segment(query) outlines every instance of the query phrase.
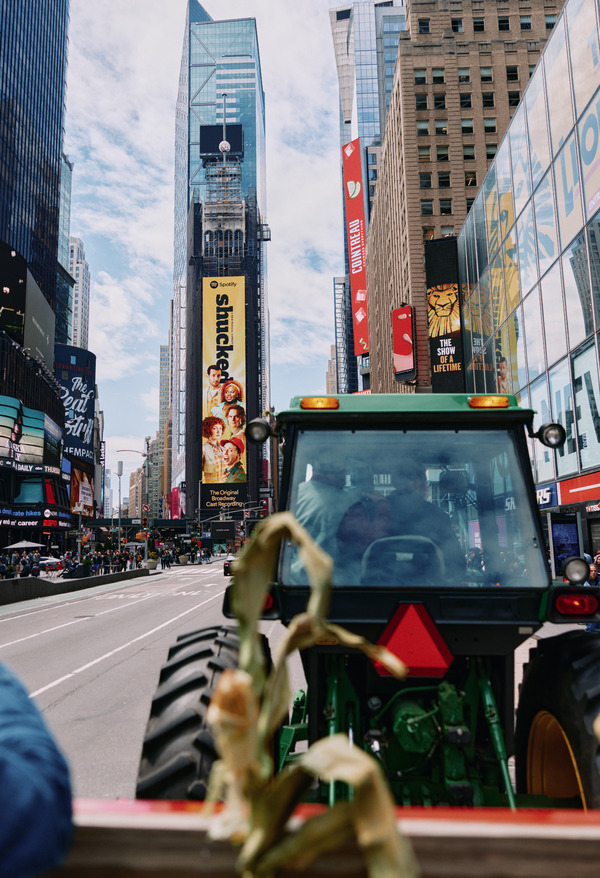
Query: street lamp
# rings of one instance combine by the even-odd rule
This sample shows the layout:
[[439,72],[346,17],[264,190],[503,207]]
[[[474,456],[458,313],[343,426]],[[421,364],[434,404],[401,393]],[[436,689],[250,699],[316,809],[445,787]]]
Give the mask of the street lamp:
[[121,550],[121,479],[123,471],[123,462],[118,460],[117,465],[117,475],[119,483],[118,494],[118,551],[120,556]]
[[[117,449],[116,453],[129,452],[139,454],[148,461],[148,465],[145,478],[145,502],[148,503],[149,493],[148,488],[149,480],[150,450],[149,452],[150,436],[146,436],[144,441],[145,441],[147,451],[140,451],[136,449]],[[145,557],[144,559],[147,565],[148,557],[148,534],[146,528],[145,533]],[[122,461],[121,463],[121,474],[122,472]],[[119,491],[120,489],[120,481],[119,483]]]

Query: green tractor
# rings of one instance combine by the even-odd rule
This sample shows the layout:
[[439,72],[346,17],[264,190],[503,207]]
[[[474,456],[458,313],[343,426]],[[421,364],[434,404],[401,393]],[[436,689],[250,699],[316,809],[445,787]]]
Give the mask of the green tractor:
[[[548,424],[533,432],[534,411],[520,408],[512,396],[391,394],[294,398],[272,426],[259,419],[246,426],[249,441],[265,441],[273,432],[280,440],[284,457],[278,508],[290,511],[334,561],[330,620],[390,649],[410,668],[407,678],[399,682],[359,652],[328,644],[314,646],[301,653],[307,689],[296,694],[289,722],[280,729],[275,756],[280,768],[293,759],[298,748],[341,730],[379,761],[398,805],[529,806],[600,807],[600,749],[591,727],[600,709],[600,635],[585,630],[585,623],[600,621],[600,591],[586,586],[589,569],[583,558],[566,559],[561,582],[552,581],[530,465],[534,441],[542,442],[544,455],[559,453],[566,436],[561,425]],[[142,798],[205,798],[208,775],[216,756],[206,713],[215,682],[225,668],[237,666],[238,637],[234,626],[199,630],[180,638],[169,653],[152,706],[139,772],[137,795]],[[307,605],[310,584],[294,543],[283,544],[263,617],[287,623]],[[540,638],[525,667],[515,716],[515,650],[548,621],[571,625],[562,635]],[[313,799],[326,801],[337,795],[334,785],[313,788]],[[227,595],[223,613],[231,616]]]

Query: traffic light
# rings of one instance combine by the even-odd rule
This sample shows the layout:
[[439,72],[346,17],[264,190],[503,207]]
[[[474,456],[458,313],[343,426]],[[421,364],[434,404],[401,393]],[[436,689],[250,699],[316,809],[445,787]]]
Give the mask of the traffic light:
[[148,527],[148,520],[147,516],[144,516],[142,520],[143,527],[144,529]]

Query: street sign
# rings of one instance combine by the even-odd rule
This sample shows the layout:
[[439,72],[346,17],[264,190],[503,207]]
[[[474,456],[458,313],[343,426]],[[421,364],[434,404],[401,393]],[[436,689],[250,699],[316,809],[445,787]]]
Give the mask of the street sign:
[[149,512],[150,510],[150,504],[143,504],[143,508],[142,506],[144,512]]

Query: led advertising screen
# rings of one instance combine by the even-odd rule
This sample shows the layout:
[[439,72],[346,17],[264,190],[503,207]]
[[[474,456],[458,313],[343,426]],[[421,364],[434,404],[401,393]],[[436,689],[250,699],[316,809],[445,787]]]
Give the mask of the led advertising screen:
[[75,457],[93,463],[94,459],[93,440],[95,393],[95,355],[84,349],[72,346],[57,344],[55,348],[55,376],[61,386],[61,396],[65,410],[65,442],[64,453],[71,457]]
[[355,355],[359,356],[369,351],[369,340],[367,306],[366,261],[366,233],[360,140],[358,138],[342,147],[342,157],[349,265]]
[[393,351],[393,362],[394,376],[397,381],[414,379],[416,375],[416,366],[414,352],[414,334],[413,309],[408,304],[392,311]]
[[51,473],[60,474],[61,468],[63,435],[60,427],[43,412],[24,406],[18,398],[0,395],[0,467],[10,468],[20,472]]
[[[219,146],[223,140],[223,125],[201,125],[199,130],[200,136],[199,152],[201,158],[217,157],[221,156]],[[236,157],[243,158],[244,153],[242,124],[237,123],[226,125],[226,140],[230,147],[227,157]]]
[[80,513],[85,517],[93,517],[94,511],[94,497],[93,476],[76,467],[72,467],[71,479],[70,504],[72,513]]
[[425,250],[429,341],[431,366],[432,392],[465,392],[465,387],[458,273],[458,261],[456,239],[449,237],[425,242]]
[[201,489],[202,505],[208,509],[240,508],[247,499],[246,426],[246,349],[245,326],[245,277],[203,278],[202,303],[202,346],[203,378],[202,401],[202,464]]

